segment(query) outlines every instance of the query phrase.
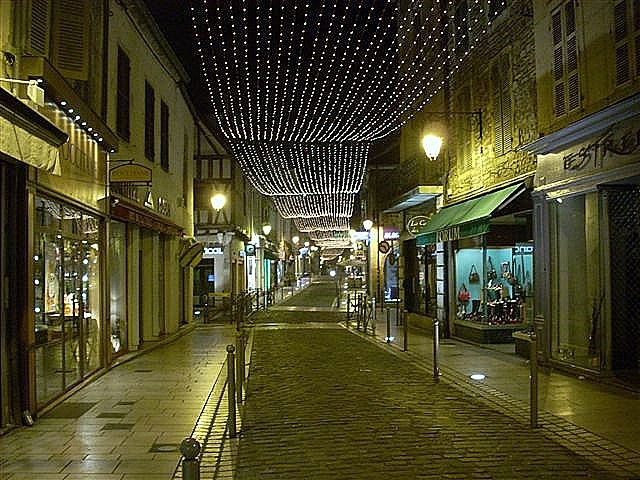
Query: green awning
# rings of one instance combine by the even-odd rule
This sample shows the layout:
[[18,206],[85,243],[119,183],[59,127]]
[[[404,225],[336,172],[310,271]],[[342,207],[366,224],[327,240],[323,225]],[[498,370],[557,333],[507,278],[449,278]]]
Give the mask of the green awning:
[[494,212],[500,209],[525,190],[524,184],[520,183],[456,204],[445,207],[433,215],[427,225],[417,235],[415,243],[419,246],[477,236],[488,232],[491,217]]

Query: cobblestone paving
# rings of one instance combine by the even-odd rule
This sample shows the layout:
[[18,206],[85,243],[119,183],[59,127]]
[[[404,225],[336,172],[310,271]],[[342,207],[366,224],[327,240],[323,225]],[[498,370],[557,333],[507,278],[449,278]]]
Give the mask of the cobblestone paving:
[[525,422],[519,422],[443,382],[435,383],[428,374],[406,361],[342,329],[256,329],[248,394],[237,452],[237,479],[385,479],[392,476],[396,479],[534,479],[567,478],[610,479],[631,478],[611,473],[545,437],[542,432],[530,430]]
[[312,305],[318,307],[331,307],[334,303],[339,292],[337,285],[335,281],[316,281],[295,295],[287,299],[279,305],[289,306]]

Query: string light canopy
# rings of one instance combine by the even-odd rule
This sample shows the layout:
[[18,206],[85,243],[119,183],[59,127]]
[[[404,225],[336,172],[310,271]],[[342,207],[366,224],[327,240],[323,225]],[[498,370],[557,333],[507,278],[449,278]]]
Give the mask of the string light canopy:
[[[191,13],[197,49],[216,118],[244,172],[259,192],[277,198],[276,205],[281,213],[312,229],[335,229],[347,212],[339,195],[357,193],[362,182],[369,145],[395,131],[432,100],[445,83],[445,74],[455,73],[471,50],[477,47],[492,18],[504,5],[504,0],[491,0],[485,12],[484,2],[433,2],[426,6],[422,0],[399,2],[384,0],[319,0],[311,2],[191,0]],[[319,212],[308,206],[323,201],[330,203],[331,217],[306,218]]]
[[283,218],[305,218],[328,217],[338,218],[343,217],[350,218],[353,213],[353,207],[355,199],[355,194],[328,194],[326,195],[305,195],[300,197],[288,196],[277,196],[273,197],[274,204]]
[[318,217],[320,218],[296,218],[294,222],[298,231],[302,232],[323,231],[337,231],[341,230],[348,231],[350,227],[350,222],[348,218]]

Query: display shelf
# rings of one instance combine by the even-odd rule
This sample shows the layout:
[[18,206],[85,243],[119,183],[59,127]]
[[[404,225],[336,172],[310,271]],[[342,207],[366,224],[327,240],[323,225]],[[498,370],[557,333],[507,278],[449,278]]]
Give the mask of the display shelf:
[[483,344],[492,343],[513,343],[514,339],[512,335],[514,331],[522,330],[524,326],[522,323],[495,325],[491,325],[484,323],[457,319],[454,321],[455,329],[455,336],[459,337],[463,339]]

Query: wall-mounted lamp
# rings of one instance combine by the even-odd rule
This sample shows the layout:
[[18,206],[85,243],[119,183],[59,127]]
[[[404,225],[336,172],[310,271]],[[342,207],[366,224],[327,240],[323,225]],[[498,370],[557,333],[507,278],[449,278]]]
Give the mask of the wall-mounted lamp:
[[[440,116],[446,118],[456,116],[473,116],[477,119],[478,125],[478,131],[480,143],[480,151],[482,154],[483,132],[482,110],[479,109],[475,111],[461,111],[439,112],[425,112],[426,115]],[[431,161],[436,160],[440,152],[443,140],[441,137],[431,134],[429,134],[422,138],[422,146],[427,156]]]
[[267,223],[262,226],[262,230],[265,236],[268,236],[270,233],[272,229],[272,226],[269,224]]
[[223,208],[226,203],[226,197],[225,195],[221,193],[217,193],[210,198],[210,201],[213,208],[219,211],[219,210]]
[[373,225],[373,221],[369,219],[365,219],[363,222],[363,226],[366,231],[370,231]]
[[441,137],[431,134],[424,136],[422,142],[422,146],[428,158],[433,161],[437,159],[441,148],[443,139]]
[[300,240],[299,236],[296,235],[292,237],[292,242],[296,245],[298,244]]

